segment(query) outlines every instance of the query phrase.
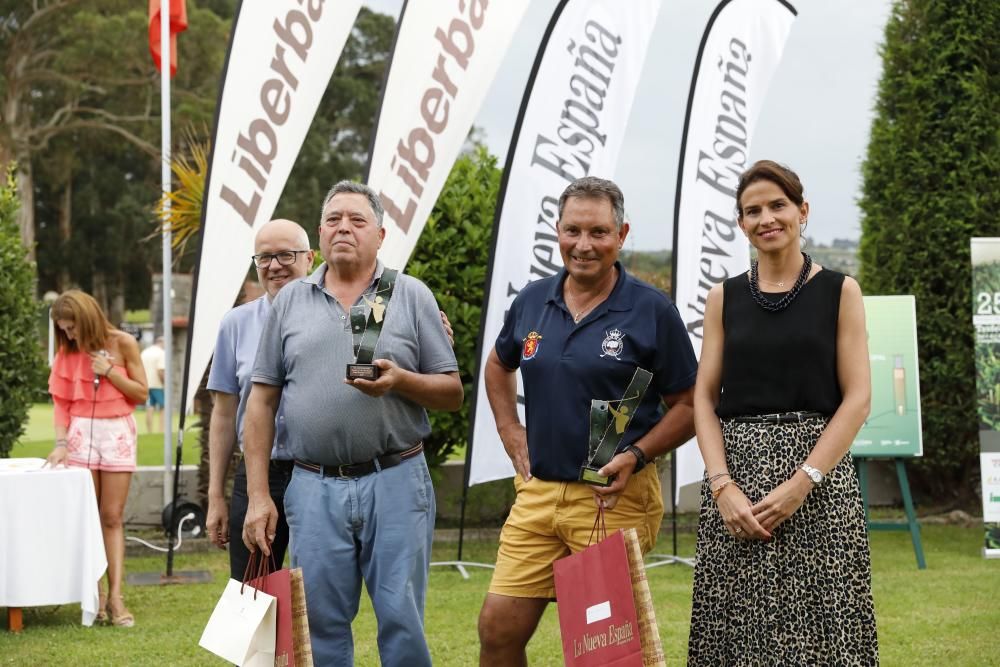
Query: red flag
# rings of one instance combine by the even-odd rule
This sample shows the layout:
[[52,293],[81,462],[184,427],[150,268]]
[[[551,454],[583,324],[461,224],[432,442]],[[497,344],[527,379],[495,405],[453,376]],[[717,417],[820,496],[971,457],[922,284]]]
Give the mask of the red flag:
[[[170,42],[170,77],[175,76],[177,69],[177,34],[187,29],[186,0],[169,0],[170,13],[169,20]],[[161,0],[149,0],[149,42],[150,54],[157,69],[162,71],[161,62],[161,38],[160,15]]]

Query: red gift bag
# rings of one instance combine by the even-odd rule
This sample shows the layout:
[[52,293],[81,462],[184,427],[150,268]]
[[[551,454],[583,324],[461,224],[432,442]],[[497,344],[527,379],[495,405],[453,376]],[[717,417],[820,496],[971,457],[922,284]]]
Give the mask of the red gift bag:
[[565,663],[569,667],[643,667],[643,652],[623,531],[619,531],[580,552],[558,560],[554,564],[555,587]]
[[[273,571],[268,574],[267,570],[273,567],[273,556],[269,562],[261,556],[256,587],[276,599],[274,667],[313,667],[312,657],[303,582],[300,568]],[[251,554],[251,562],[248,566],[248,571],[252,566],[255,554]]]
[[283,569],[271,573],[263,577],[259,589],[276,598],[276,626],[274,662],[275,667],[292,667],[296,665],[293,643],[292,614],[292,604],[290,574],[289,569]]

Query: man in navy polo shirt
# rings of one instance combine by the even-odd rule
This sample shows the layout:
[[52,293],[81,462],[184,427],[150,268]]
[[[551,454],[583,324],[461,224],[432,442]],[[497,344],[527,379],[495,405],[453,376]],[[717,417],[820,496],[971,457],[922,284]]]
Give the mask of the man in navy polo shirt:
[[[608,529],[636,527],[644,553],[654,545],[663,515],[662,495],[653,459],[683,444],[694,435],[693,394],[697,363],[685,327],[673,302],[659,290],[627,274],[617,258],[630,228],[624,219],[624,197],[612,181],[587,176],[570,184],[559,199],[558,237],[564,268],[555,276],[530,283],[516,296],[485,368],[486,390],[501,439],[515,469],[516,501],[503,528],[496,568],[479,620],[480,665],[527,665],[525,649],[549,600],[555,597],[552,562],[587,547],[598,505],[604,507]],[[621,436],[614,455],[595,474],[612,478],[609,486],[596,486],[580,481],[582,466],[589,461],[591,409],[593,400],[607,401],[609,427]],[[516,407],[516,370],[521,369],[527,426],[520,423]],[[643,391],[636,391],[637,368],[653,374]]]

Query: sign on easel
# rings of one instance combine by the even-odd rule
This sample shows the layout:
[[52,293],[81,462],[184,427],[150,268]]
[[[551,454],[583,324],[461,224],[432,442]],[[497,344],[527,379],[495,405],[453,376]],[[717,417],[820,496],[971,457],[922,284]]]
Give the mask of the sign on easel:
[[856,437],[851,452],[854,457],[872,457],[889,458],[923,456],[915,301],[912,295],[897,296],[864,296],[871,375],[871,410],[868,418]]
[[979,430],[982,496],[984,524],[984,538],[983,555],[988,558],[1000,558],[1000,238],[972,238],[971,243],[973,321],[975,329],[975,357],[977,384],[977,410]]
[[[851,450],[857,467],[868,530],[910,531],[918,569],[926,568],[921,539],[905,467],[905,459],[923,455],[918,363],[915,299],[912,295],[896,296],[864,296],[871,377],[871,407],[869,416],[856,437]],[[906,522],[874,522],[869,519],[868,474],[868,460],[877,458],[893,460],[906,516]]]

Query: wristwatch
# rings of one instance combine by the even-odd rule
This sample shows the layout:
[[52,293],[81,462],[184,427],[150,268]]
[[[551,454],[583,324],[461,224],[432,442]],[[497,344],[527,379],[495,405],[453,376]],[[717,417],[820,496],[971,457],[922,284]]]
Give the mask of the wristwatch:
[[803,462],[799,467],[811,480],[814,486],[821,486],[825,478],[825,477],[821,471],[807,463]]
[[644,468],[647,463],[646,456],[642,450],[634,444],[631,444],[624,448],[623,452],[629,452],[635,456],[636,460],[636,464],[631,474],[639,473]]

